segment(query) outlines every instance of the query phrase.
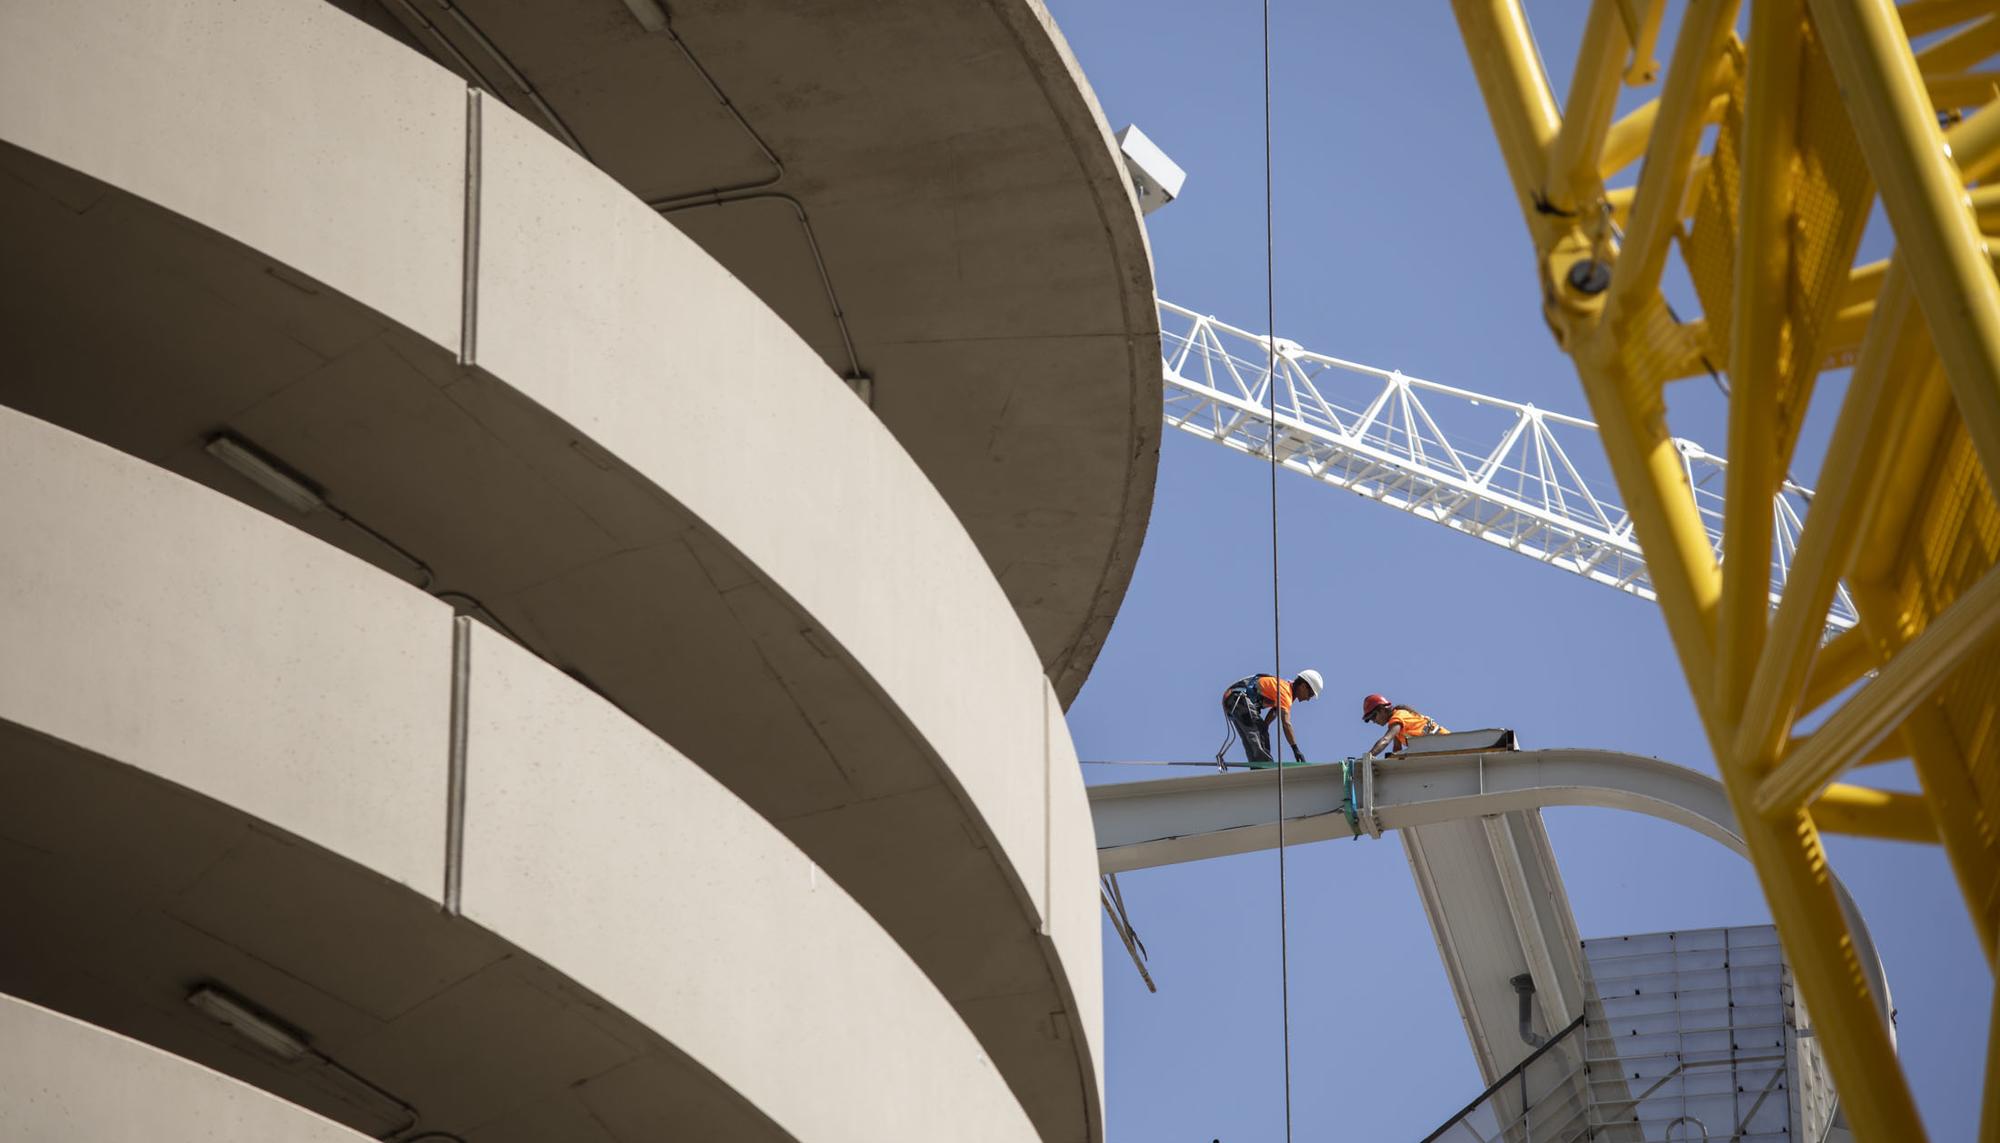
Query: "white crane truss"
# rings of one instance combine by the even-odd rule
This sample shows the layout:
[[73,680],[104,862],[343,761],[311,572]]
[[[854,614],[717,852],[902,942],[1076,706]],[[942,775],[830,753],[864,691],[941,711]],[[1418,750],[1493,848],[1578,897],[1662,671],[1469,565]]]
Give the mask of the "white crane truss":
[[[1593,422],[1328,356],[1281,338],[1276,341],[1276,456],[1283,467],[1644,599],[1656,598],[1628,514],[1595,490],[1615,488]],[[1160,299],[1166,425],[1266,460],[1272,455],[1270,340]],[[1675,439],[1711,544],[1721,557],[1723,488],[1727,462],[1690,441]],[[1788,482],[1776,500],[1770,599],[1776,606],[1812,491]],[[1854,606],[1842,587],[1826,619],[1828,637],[1856,625]]]

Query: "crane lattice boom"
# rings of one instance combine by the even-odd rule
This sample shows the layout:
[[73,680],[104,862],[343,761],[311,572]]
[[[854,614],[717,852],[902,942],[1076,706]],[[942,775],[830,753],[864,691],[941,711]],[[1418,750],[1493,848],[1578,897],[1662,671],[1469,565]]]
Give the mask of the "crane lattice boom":
[[[1591,421],[1320,354],[1280,337],[1275,352],[1278,376],[1276,452],[1283,467],[1644,599],[1656,599],[1629,515],[1602,493],[1614,487]],[[1270,351],[1266,338],[1160,299],[1167,425],[1260,458],[1271,456]],[[1725,460],[1690,441],[1676,439],[1703,523],[1720,559]],[[1770,601],[1776,606],[1812,491],[1787,482],[1775,498]],[[1855,625],[1852,603],[1841,590],[1828,617],[1828,636]]]

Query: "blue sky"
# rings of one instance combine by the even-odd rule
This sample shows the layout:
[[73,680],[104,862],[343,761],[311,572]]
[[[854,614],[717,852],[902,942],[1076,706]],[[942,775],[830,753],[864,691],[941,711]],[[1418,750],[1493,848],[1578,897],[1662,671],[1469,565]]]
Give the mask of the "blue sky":
[[[1573,369],[1542,326],[1530,250],[1455,24],[1445,4],[1319,4],[1275,3],[1276,305],[1278,334],[1329,354],[1587,416]],[[1298,713],[1300,740],[1315,759],[1360,753],[1375,733],[1357,720],[1360,695],[1380,690],[1456,726],[1511,725],[1529,746],[1588,746],[1652,755],[1712,773],[1714,768],[1659,614],[1652,605],[1293,475],[1279,480],[1285,669],[1319,668],[1331,693]],[[1107,1101],[1113,1143],[1282,1139],[1276,857],[1266,853],[1131,874],[1120,879],[1162,991],[1148,996],[1107,928]],[[1417,1139],[1478,1092],[1481,1083],[1399,844],[1388,839],[1295,847],[1288,856],[1295,1139]],[[1270,664],[1271,638],[1267,470],[1239,455],[1175,432],[1165,440],[1147,547],[1109,643],[1069,719],[1082,758],[1197,759],[1211,755],[1223,732],[1216,699],[1226,682]],[[1160,292],[1244,328],[1261,328],[1265,309],[1260,8],[1252,3],[1049,1],[1114,127],[1136,122],[1189,172],[1182,198],[1148,222]],[[1934,848],[1834,838],[1829,849],[1869,920],[1890,972],[1906,1064],[1933,1140],[1973,1137],[1991,986],[1946,863]],[[1557,810],[1545,814],[1584,937],[1765,922],[1769,914],[1748,865],[1719,846],[1665,823],[1607,811]],[[1576,0],[1529,6],[1558,93],[1566,84],[1586,4]],[[1722,399],[1705,379],[1677,384],[1670,395],[1675,432],[1723,451]],[[1832,413],[1822,399],[1804,435],[1795,475],[1810,484]],[[1908,768],[1892,765],[1867,780],[1908,789]],[[1160,773],[1085,767],[1092,782]],[[1699,310],[1672,279],[1685,314]]]

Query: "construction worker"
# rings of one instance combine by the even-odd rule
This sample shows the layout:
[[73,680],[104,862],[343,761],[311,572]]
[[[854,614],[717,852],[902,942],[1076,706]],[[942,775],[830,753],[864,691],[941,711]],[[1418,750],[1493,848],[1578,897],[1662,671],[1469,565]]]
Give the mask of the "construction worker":
[[1270,675],[1252,675],[1236,681],[1226,689],[1222,699],[1223,710],[1242,741],[1249,764],[1254,767],[1274,763],[1267,726],[1275,718],[1280,719],[1285,738],[1289,742],[1294,762],[1304,763],[1305,759],[1296,739],[1291,717],[1292,701],[1309,701],[1321,691],[1323,685],[1320,673],[1307,668],[1290,683]]
[[1428,717],[1408,707],[1394,703],[1381,694],[1368,694],[1363,701],[1363,720],[1388,728],[1366,753],[1366,757],[1375,757],[1393,745],[1393,753],[1401,753],[1412,736],[1450,733],[1447,729]]

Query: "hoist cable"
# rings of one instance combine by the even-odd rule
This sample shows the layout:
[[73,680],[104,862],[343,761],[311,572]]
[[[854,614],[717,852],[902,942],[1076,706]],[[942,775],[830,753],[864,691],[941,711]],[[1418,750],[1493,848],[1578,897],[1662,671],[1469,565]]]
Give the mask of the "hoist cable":
[[[1277,413],[1278,363],[1275,327],[1273,168],[1271,76],[1271,29],[1270,0],[1262,0],[1262,60],[1267,329],[1267,386],[1269,409],[1269,497],[1271,540],[1271,582],[1274,698],[1286,684],[1282,668],[1281,618],[1279,568]],[[1277,804],[1281,1013],[1281,1062],[1286,1143],[1292,1140],[1291,1053],[1289,1011],[1289,968],[1285,826],[1286,817],[1285,768],[1277,743],[1271,743],[1273,760],[1278,763]],[[1288,705],[1281,705],[1281,729],[1288,729],[1291,712]]]

